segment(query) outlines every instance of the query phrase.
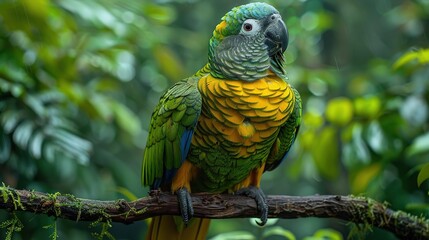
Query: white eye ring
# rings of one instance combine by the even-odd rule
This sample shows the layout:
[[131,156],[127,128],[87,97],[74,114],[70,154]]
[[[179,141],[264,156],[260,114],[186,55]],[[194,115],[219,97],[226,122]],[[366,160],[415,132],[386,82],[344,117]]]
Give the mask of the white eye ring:
[[255,35],[260,30],[260,26],[259,21],[258,21],[254,19],[247,19],[242,25],[240,33],[246,35]]

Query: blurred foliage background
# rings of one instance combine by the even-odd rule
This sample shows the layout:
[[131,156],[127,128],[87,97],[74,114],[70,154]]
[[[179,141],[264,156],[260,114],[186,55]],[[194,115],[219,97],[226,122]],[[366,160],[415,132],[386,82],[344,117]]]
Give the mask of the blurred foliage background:
[[[143,1],[109,0],[0,0],[0,181],[12,187],[54,193],[70,193],[83,198],[110,200],[120,198],[132,199],[147,195],[147,190],[140,185],[140,169],[151,113],[161,94],[176,81],[193,74],[206,63],[208,41],[214,28],[222,16],[233,7],[250,1],[147,0]],[[335,194],[368,196],[389,203],[390,207],[418,215],[429,216],[429,160],[428,105],[429,93],[429,2],[425,0],[336,1],[330,0],[284,0],[268,1],[280,11],[289,29],[290,43],[286,55],[289,80],[301,93],[304,103],[303,126],[297,141],[287,161],[274,171],[265,174],[262,184],[265,193],[291,195]],[[213,239],[346,239],[353,225],[339,219],[311,219],[273,220],[264,228],[255,227],[250,219],[213,220],[209,235]],[[59,220],[33,214],[21,213],[17,215],[24,227],[13,235],[13,239],[46,239],[52,236],[54,225],[60,239],[91,239],[101,231],[102,225]],[[147,221],[129,225],[115,224],[108,231],[118,239],[142,239],[146,231]],[[10,212],[0,211],[0,239],[6,238]],[[373,228],[363,236],[368,239],[394,239],[393,235]]]

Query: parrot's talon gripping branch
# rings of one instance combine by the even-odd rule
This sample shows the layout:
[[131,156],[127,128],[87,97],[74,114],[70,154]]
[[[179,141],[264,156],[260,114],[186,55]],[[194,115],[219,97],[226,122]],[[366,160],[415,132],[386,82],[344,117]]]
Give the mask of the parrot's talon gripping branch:
[[256,221],[256,222],[259,226],[263,226],[266,224],[268,217],[268,207],[265,195],[261,189],[253,186],[249,187],[240,189],[235,193],[238,195],[242,195],[247,196],[255,200],[256,202],[257,208],[259,212],[261,212],[260,222]]
[[192,201],[192,199],[189,192],[186,188],[181,188],[176,191],[176,193],[179,204],[181,215],[185,226],[187,226],[194,213]]

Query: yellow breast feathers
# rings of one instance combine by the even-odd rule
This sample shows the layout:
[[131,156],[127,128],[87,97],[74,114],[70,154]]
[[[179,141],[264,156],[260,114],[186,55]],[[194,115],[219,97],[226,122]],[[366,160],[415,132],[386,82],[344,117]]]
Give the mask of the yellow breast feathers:
[[252,82],[248,82],[235,80],[222,80],[208,75],[199,80],[198,87],[202,95],[204,108],[198,124],[200,132],[194,139],[199,146],[212,146],[223,141],[228,141],[233,148],[236,154],[243,155],[247,155],[255,151],[259,143],[270,137],[277,132],[278,128],[285,122],[293,110],[294,100],[294,94],[289,84],[275,75],[270,75],[266,77]]

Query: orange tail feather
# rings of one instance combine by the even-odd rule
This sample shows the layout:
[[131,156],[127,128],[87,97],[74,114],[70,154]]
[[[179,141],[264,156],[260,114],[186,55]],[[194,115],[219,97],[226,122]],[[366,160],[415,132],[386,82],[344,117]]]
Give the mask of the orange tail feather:
[[190,224],[186,227],[178,227],[173,216],[160,216],[152,218],[146,238],[146,240],[205,240],[209,227],[210,219],[193,218]]

